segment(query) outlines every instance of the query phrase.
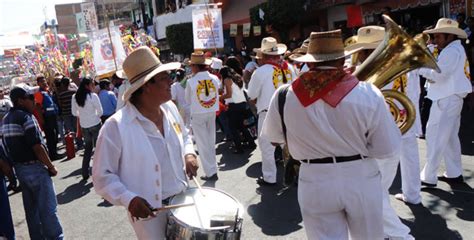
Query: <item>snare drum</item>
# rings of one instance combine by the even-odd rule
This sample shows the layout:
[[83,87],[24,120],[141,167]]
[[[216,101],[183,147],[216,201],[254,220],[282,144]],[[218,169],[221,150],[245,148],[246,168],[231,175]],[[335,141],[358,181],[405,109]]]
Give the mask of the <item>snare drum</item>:
[[191,188],[178,195],[174,196],[170,201],[170,205],[192,203],[195,205],[170,210],[166,232],[167,239],[180,240],[197,239],[216,240],[224,239],[229,240],[240,239],[244,210],[242,205],[232,196],[220,190],[212,188],[202,187],[202,193],[196,188]]

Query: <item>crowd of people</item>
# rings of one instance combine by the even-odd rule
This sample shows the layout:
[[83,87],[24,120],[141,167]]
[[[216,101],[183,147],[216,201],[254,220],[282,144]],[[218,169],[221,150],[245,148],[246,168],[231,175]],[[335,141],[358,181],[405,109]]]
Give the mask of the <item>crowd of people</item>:
[[[369,83],[359,80],[353,73],[383,41],[386,29],[379,26],[367,26],[360,28],[353,43],[344,47],[341,31],[313,32],[300,47],[292,51],[272,37],[263,38],[261,44],[246,61],[236,56],[221,58],[197,50],[182,62],[162,63],[155,52],[147,47],[139,47],[129,54],[123,64],[123,71],[118,71],[109,79],[82,78],[77,84],[58,72],[52,80],[37,75],[35,87],[24,85],[12,87],[8,100],[0,91],[0,112],[3,116],[1,131],[3,137],[0,165],[13,190],[22,191],[25,213],[31,238],[62,239],[64,235],[57,213],[57,204],[51,177],[58,174],[52,161],[65,157],[57,149],[59,143],[65,144],[65,134],[74,133],[75,150],[85,148],[81,170],[83,182],[91,176],[96,193],[112,204],[125,207],[138,239],[165,239],[167,211],[155,211],[189,186],[188,181],[196,177],[198,168],[202,165],[204,181],[219,181],[216,154],[216,123],[236,155],[257,147],[261,153],[262,173],[256,182],[264,187],[277,184],[277,153],[286,146],[291,157],[301,164],[298,179],[298,198],[308,239],[413,239],[409,228],[403,224],[390,204],[388,190],[394,179],[397,166],[401,166],[402,192],[394,197],[409,204],[421,204],[420,187],[436,187],[438,180],[462,184],[461,146],[458,135],[464,98],[472,91],[469,64],[462,42],[468,37],[455,20],[441,18],[435,27],[424,32],[431,35],[428,47],[435,57],[439,70],[423,68],[415,69],[399,77],[383,88],[402,92],[418,107],[424,89],[432,103],[425,133],[419,113],[413,126],[402,136],[387,106],[380,89]],[[2,200],[1,212],[10,216],[2,215],[0,234],[10,239],[15,237],[8,203]],[[421,171],[417,137],[425,137],[427,145],[427,162]],[[447,165],[444,176],[436,176],[442,158]],[[0,193],[6,192],[4,176],[0,176],[3,182],[0,186]]]

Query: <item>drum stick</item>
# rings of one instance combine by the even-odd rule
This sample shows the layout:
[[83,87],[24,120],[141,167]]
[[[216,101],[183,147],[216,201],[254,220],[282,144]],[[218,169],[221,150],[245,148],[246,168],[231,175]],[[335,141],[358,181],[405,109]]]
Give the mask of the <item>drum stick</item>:
[[174,209],[183,207],[192,206],[196,203],[183,203],[185,204],[181,204],[169,205],[158,208],[153,208],[152,211],[154,212],[164,210]]
[[200,193],[204,198],[205,196],[205,195],[200,184],[196,178],[197,177],[193,176],[193,180],[194,182],[197,186]]

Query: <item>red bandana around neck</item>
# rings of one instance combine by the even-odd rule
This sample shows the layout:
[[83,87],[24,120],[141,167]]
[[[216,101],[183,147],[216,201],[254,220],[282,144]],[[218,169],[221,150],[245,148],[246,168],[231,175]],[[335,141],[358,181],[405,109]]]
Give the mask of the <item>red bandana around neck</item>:
[[341,101],[358,83],[357,78],[341,69],[317,69],[319,70],[314,70],[301,74],[292,84],[292,89],[300,102],[305,108],[320,99],[322,99],[328,104],[333,107],[336,107]]

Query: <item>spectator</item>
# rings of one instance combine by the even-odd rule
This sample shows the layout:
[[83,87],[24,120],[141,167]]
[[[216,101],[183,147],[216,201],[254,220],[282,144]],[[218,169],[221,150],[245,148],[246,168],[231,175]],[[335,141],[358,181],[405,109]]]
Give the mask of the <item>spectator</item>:
[[2,89],[0,89],[0,119],[4,119],[3,118],[13,106],[13,105],[10,100],[11,99],[5,98],[4,94],[4,90]]
[[[71,80],[66,77],[61,79],[61,92],[58,96],[58,101],[61,109],[62,109],[61,113],[64,123],[64,128],[67,133],[72,132],[77,133],[77,118],[72,115],[71,107],[71,103],[72,97],[76,92],[76,90],[71,90],[74,89],[70,87]],[[78,150],[83,148],[83,143],[82,138],[76,137],[75,142]]]
[[93,81],[89,78],[83,78],[78,90],[72,97],[72,115],[79,117],[80,124],[85,143],[85,150],[82,165],[82,177],[85,182],[90,176],[89,172],[90,160],[92,156],[92,152],[96,142],[101,125],[101,121],[100,117],[103,113],[102,107],[98,96],[93,91],[95,86]]
[[117,104],[117,99],[115,94],[111,91],[110,90],[110,82],[108,79],[104,79],[99,82],[100,90],[98,95],[103,109],[103,113],[101,117],[102,123],[104,123],[107,119],[108,118],[115,113],[116,108]]
[[10,159],[13,163],[14,168],[22,189],[22,197],[29,233],[31,239],[63,239],[63,231],[57,215],[57,201],[53,183],[51,177],[57,175],[57,170],[51,161],[44,146],[44,140],[36,120],[32,114],[35,107],[34,97],[30,88],[26,86],[13,88],[9,95],[13,103],[13,107],[5,117],[2,128],[4,147]]
[[3,153],[3,149],[0,149],[1,153],[0,162],[0,213],[1,211],[0,220],[0,238],[4,237],[7,239],[15,239],[15,235],[11,213],[11,210],[8,197],[8,191],[5,182],[5,176],[9,178],[10,183],[12,182],[16,182],[12,169],[4,154]]

